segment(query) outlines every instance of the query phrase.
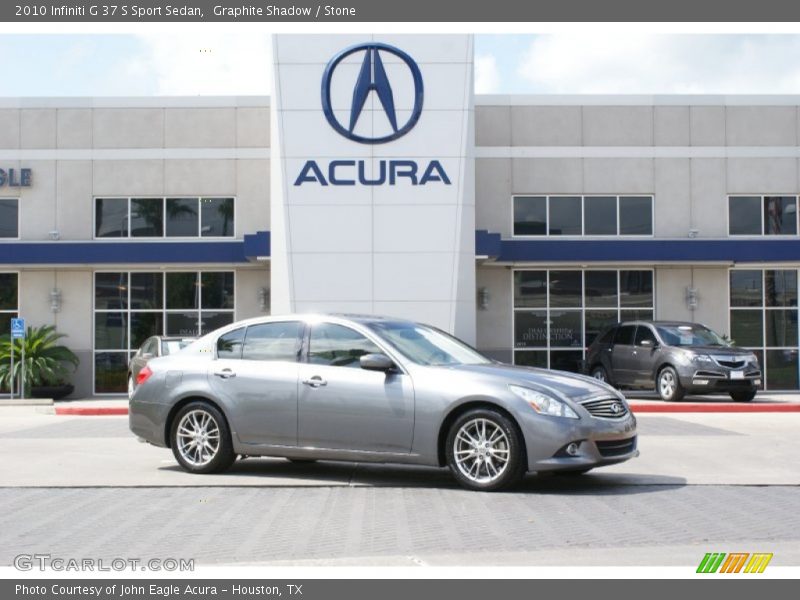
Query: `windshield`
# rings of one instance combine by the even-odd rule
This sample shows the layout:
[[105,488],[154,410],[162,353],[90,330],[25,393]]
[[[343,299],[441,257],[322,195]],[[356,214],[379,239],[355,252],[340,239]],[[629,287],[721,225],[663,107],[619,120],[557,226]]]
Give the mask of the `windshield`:
[[453,337],[437,329],[412,323],[398,322],[377,322],[368,326],[408,359],[418,364],[427,365],[487,364],[493,362],[472,348]]
[[677,325],[675,326],[656,326],[657,330],[664,343],[671,346],[689,347],[696,346],[703,346],[726,347],[732,345],[715,332],[702,326]]

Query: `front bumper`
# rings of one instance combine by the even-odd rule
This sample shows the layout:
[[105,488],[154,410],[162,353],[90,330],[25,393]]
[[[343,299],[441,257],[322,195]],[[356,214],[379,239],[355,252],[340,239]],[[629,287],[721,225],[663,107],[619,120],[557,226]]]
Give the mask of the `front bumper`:
[[[523,427],[528,459],[528,470],[532,472],[544,472],[562,470],[576,470],[614,464],[626,461],[639,455],[636,427],[636,419],[629,411],[623,418],[611,419],[583,416],[579,419],[544,417],[539,415],[527,416]],[[577,444],[577,451],[571,454],[566,449],[572,443]]]
[[738,369],[714,368],[689,369],[680,375],[681,385],[690,393],[696,394],[709,393],[724,393],[738,391],[750,391],[761,388],[763,380],[761,370],[749,366],[745,369]]

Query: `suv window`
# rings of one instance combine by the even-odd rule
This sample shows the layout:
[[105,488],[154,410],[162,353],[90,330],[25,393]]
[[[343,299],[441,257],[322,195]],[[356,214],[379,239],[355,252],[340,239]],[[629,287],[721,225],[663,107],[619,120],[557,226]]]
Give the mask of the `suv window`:
[[308,356],[308,360],[312,364],[335,366],[354,367],[360,368],[359,360],[362,355],[382,352],[377,346],[363,335],[347,327],[330,323],[320,323],[312,326]]
[[614,341],[615,345],[633,345],[636,326],[626,325],[628,326],[622,326],[618,328]]
[[650,341],[653,346],[656,344],[656,338],[654,334],[650,328],[646,326],[638,326],[636,331],[635,344],[637,346],[641,346],[643,341]]
[[217,357],[221,359],[225,358],[232,359],[241,359],[242,345],[246,328],[239,328],[223,335],[218,338],[217,345]]
[[279,322],[254,325],[247,328],[242,354],[242,359],[249,360],[272,361],[296,361],[299,347],[298,341],[303,328],[302,323],[295,321],[289,322]]
[[615,331],[616,333],[616,328],[610,328],[599,338],[598,343],[605,344],[610,344],[613,342]]

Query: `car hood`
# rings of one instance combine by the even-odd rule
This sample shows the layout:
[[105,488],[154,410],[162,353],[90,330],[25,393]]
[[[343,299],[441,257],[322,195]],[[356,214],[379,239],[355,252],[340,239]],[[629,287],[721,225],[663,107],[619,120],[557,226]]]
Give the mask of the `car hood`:
[[697,354],[705,354],[725,356],[748,356],[752,354],[752,351],[747,349],[732,347],[706,346],[671,346],[674,348]]
[[496,363],[498,364],[462,365],[449,367],[457,371],[473,373],[497,378],[508,384],[517,384],[555,393],[570,400],[581,402],[592,398],[613,396],[622,399],[621,394],[612,387],[593,378],[569,372],[518,366]]

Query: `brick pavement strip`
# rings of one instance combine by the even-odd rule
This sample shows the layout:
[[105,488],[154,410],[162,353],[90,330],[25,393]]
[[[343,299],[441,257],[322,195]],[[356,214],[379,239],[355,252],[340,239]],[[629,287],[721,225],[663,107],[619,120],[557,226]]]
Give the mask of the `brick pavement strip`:
[[[699,553],[711,550],[770,551],[771,543],[800,549],[800,534],[795,523],[800,508],[800,486],[603,486],[554,478],[553,482],[502,494],[481,494],[452,489],[377,487],[261,488],[139,488],[128,489],[0,488],[0,565],[9,565],[17,554],[46,552],[59,557],[193,558],[200,564],[282,561],[358,557],[449,555],[493,556],[547,550],[627,548],[696,544]],[[620,562],[612,552],[607,564]],[[759,545],[742,549],[741,544]]]

